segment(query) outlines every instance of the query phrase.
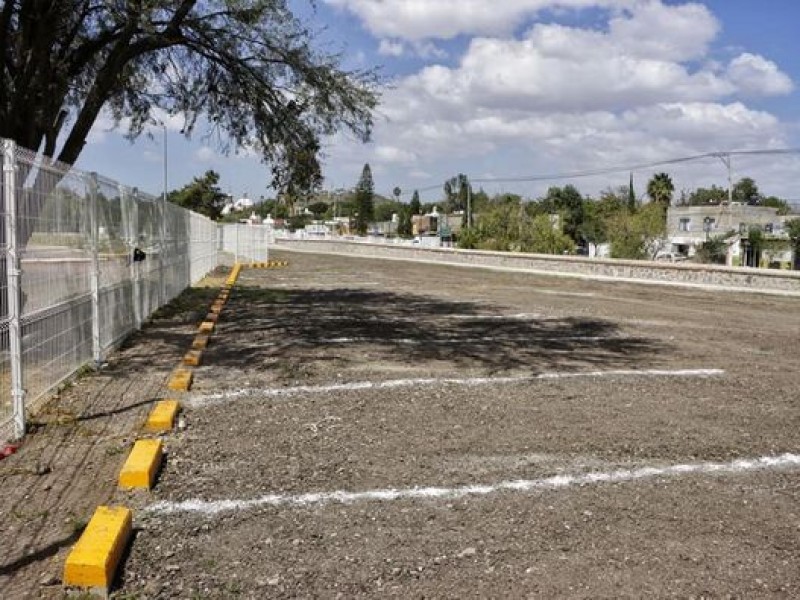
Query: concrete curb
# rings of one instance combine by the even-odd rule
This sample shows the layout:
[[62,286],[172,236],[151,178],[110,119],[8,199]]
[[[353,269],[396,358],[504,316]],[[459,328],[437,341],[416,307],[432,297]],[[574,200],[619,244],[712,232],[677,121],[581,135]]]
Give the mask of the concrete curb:
[[[132,511],[125,507],[99,506],[77,543],[73,546],[64,565],[63,584],[65,588],[81,588],[85,591],[107,597],[118,567],[132,534]],[[193,371],[190,367],[199,365],[202,352],[206,347],[215,323],[243,266],[237,263],[211,306],[207,319],[202,324],[188,351],[168,381],[167,388],[176,391],[189,391],[193,380]],[[163,460],[163,442],[159,439],[139,439],[135,443],[119,474],[118,484],[121,489],[152,489]],[[174,426],[175,418],[180,408],[180,403],[172,398],[157,403],[151,411],[143,428],[144,432],[158,433],[170,431]]]
[[163,445],[160,439],[141,439],[136,441],[119,475],[119,487],[123,489],[151,489],[161,464],[163,456]]
[[175,418],[180,409],[179,401],[167,399],[169,400],[163,400],[157,403],[150,413],[144,427],[144,432],[159,433],[171,430],[173,428]]
[[132,511],[124,507],[99,506],[80,538],[70,552],[65,563],[63,579],[64,586],[88,588],[106,595],[113,581],[116,570],[132,533]]

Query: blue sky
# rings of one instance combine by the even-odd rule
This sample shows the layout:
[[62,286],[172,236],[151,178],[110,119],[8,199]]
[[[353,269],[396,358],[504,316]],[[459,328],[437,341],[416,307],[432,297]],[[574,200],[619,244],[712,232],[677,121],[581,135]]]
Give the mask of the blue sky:
[[[320,0],[315,13],[297,0],[313,26],[326,28],[322,39],[328,47],[343,49],[347,68],[379,67],[389,86],[384,90],[372,144],[360,145],[342,135],[326,141],[324,173],[327,188],[353,187],[365,162],[371,164],[378,192],[387,193],[398,185],[406,198],[418,187],[426,201],[439,199],[442,181],[460,171],[475,179],[509,179],[640,164],[716,151],[800,147],[800,49],[796,35],[800,4],[790,0],[710,0],[703,2],[642,0]],[[269,168],[251,156],[224,156],[200,132],[188,141],[179,134],[180,123],[175,119],[167,132],[169,189],[180,187],[209,168],[220,172],[222,189],[236,196],[269,197]],[[105,120],[97,124],[78,165],[157,194],[163,187],[163,132],[130,143]],[[800,155],[735,157],[733,178],[753,176],[765,193],[799,200]],[[627,172],[572,180],[524,182],[501,181],[481,183],[486,190],[535,196],[551,185],[574,184],[585,193],[594,194],[607,187],[627,184]],[[635,177],[640,188],[654,171],[668,170],[679,190],[726,182],[726,172],[718,160],[706,160],[679,166],[636,170]]]

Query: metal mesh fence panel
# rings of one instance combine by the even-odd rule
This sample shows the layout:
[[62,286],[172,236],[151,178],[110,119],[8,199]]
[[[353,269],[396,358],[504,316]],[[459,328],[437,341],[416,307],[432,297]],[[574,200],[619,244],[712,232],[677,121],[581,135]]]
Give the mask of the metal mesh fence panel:
[[235,259],[239,261],[266,261],[268,257],[268,239],[270,228],[264,225],[225,224],[220,227],[222,242],[221,247],[223,251],[234,255]]
[[0,151],[0,220],[0,272],[2,276],[0,278],[0,423],[10,424],[13,413],[11,390],[9,348],[9,324],[7,276],[8,271],[7,266],[9,255],[9,250],[6,232],[7,218],[8,194],[14,193],[12,189],[7,189],[8,169],[14,169],[13,162],[6,162],[6,151]]
[[24,433],[24,413],[62,381],[90,362],[99,362],[152,313],[218,265],[217,225],[207,218],[102,177],[58,164],[3,141],[0,251],[0,440]]

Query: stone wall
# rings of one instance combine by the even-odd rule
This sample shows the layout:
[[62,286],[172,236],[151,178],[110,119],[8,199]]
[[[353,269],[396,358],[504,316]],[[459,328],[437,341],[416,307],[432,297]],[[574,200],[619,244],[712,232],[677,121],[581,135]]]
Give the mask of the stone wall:
[[527,272],[605,280],[616,280],[668,285],[715,287],[728,290],[783,294],[800,296],[800,272],[679,263],[602,259],[573,256],[561,256],[434,248],[418,248],[411,246],[328,240],[276,240],[275,248],[284,250],[414,261]]

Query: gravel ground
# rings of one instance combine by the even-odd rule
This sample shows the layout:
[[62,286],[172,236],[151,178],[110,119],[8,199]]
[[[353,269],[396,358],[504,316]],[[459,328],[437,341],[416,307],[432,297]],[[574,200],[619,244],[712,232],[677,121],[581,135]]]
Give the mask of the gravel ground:
[[[156,488],[149,493],[114,492],[114,500],[136,508],[136,535],[115,593],[118,598],[469,597],[646,597],[800,597],[800,464],[768,466],[756,459],[800,452],[797,357],[800,352],[800,304],[797,299],[644,285],[622,284],[364,259],[276,252],[291,263],[286,270],[244,270],[225,309],[185,403],[185,428],[166,437],[167,459]],[[139,354],[150,355],[155,339],[136,342]],[[680,376],[676,370],[709,370]]]
[[79,536],[97,506],[113,502],[118,474],[153,403],[165,395],[167,379],[187,349],[196,331],[197,321],[203,317],[225,276],[223,268],[215,277],[211,277],[166,307],[139,332],[129,338],[122,349],[108,357],[108,364],[99,372],[84,371],[65,385],[35,414],[29,416],[29,431],[18,452],[0,462],[0,598],[63,598],[61,578],[67,553]]
[[[121,579],[120,597],[452,597],[800,597],[800,464],[736,472],[735,461],[800,451],[797,358],[800,347],[800,305],[796,299],[555,278],[362,259],[289,254],[289,269],[243,272],[196,377],[184,414],[188,427],[168,441],[169,459],[154,492],[129,499],[138,505],[138,534]],[[628,473],[650,467],[647,476],[596,482],[587,473]],[[669,466],[711,463],[728,466],[715,472],[677,473]],[[718,369],[704,376],[648,375],[643,370]],[[186,500],[218,511],[209,514],[184,510]],[[521,480],[531,484],[524,491],[502,483]],[[593,371],[618,375],[580,376]]]

